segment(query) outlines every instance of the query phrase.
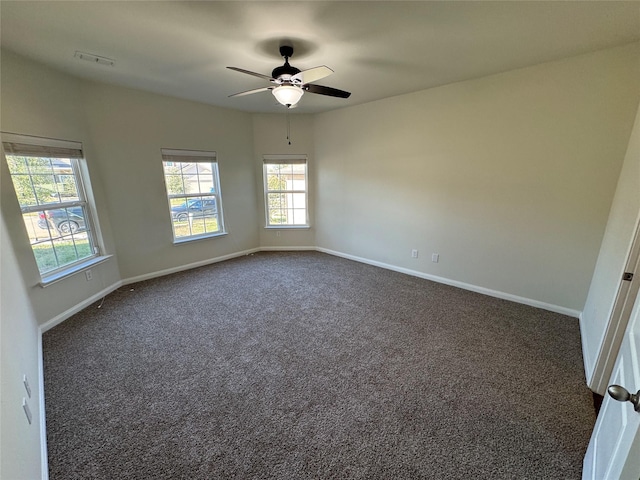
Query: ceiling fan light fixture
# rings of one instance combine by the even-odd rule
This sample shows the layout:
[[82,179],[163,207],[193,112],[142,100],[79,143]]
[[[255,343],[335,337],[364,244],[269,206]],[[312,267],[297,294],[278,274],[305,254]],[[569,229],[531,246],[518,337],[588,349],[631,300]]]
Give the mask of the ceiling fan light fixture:
[[291,85],[280,85],[272,90],[273,94],[279,103],[285,106],[289,107],[297,104],[305,92],[299,87]]

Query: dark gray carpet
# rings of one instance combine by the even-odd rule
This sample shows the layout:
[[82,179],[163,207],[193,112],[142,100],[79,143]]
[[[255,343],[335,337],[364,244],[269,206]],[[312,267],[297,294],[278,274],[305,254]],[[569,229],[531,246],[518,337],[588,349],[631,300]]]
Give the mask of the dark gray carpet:
[[262,253],[124,287],[108,296],[99,310],[96,303],[43,335],[47,431],[51,479],[364,479],[467,478],[580,479],[582,460],[595,419],[590,392],[584,384],[578,320],[316,252]]

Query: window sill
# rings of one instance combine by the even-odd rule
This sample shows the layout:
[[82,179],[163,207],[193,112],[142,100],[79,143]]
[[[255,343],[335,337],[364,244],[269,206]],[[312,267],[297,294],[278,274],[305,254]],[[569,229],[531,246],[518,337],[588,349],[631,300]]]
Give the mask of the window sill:
[[264,226],[265,229],[275,229],[279,230],[286,229],[311,229],[310,225],[281,225],[283,226],[275,225]]
[[114,256],[112,255],[104,255],[90,258],[88,260],[65,269],[50,275],[43,276],[39,285],[43,288],[45,288],[66,278],[88,269],[94,266],[102,263]]
[[189,243],[195,241],[204,240],[212,238],[220,237],[228,235],[228,232],[218,232],[220,233],[202,235],[196,236],[185,237],[177,239],[174,239],[173,244],[178,245]]

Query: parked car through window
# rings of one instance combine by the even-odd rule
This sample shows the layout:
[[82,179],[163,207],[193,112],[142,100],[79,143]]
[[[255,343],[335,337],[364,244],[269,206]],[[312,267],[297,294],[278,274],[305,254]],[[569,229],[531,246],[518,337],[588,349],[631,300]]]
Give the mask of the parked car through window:
[[60,234],[65,235],[71,233],[75,233],[86,230],[84,214],[82,207],[68,207],[70,208],[44,211],[39,213],[38,226],[42,229],[47,230],[54,227]]
[[177,221],[185,221],[190,217],[196,217],[211,216],[217,213],[217,206],[215,198],[210,198],[206,199],[191,199],[171,208],[172,218]]

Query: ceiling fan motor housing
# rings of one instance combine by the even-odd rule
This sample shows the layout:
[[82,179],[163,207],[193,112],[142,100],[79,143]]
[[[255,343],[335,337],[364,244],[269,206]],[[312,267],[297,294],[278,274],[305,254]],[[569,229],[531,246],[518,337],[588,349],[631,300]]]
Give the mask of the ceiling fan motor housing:
[[291,67],[287,61],[283,66],[277,67],[272,71],[272,78],[277,79],[285,75],[288,76],[282,80],[288,80],[292,76],[300,72],[299,68]]
[[279,49],[280,55],[285,58],[285,63],[283,66],[277,67],[272,71],[272,78],[279,79],[284,76],[283,81],[288,81],[290,77],[300,72],[300,70],[294,67],[289,64],[288,60],[293,54],[293,46],[283,45]]

